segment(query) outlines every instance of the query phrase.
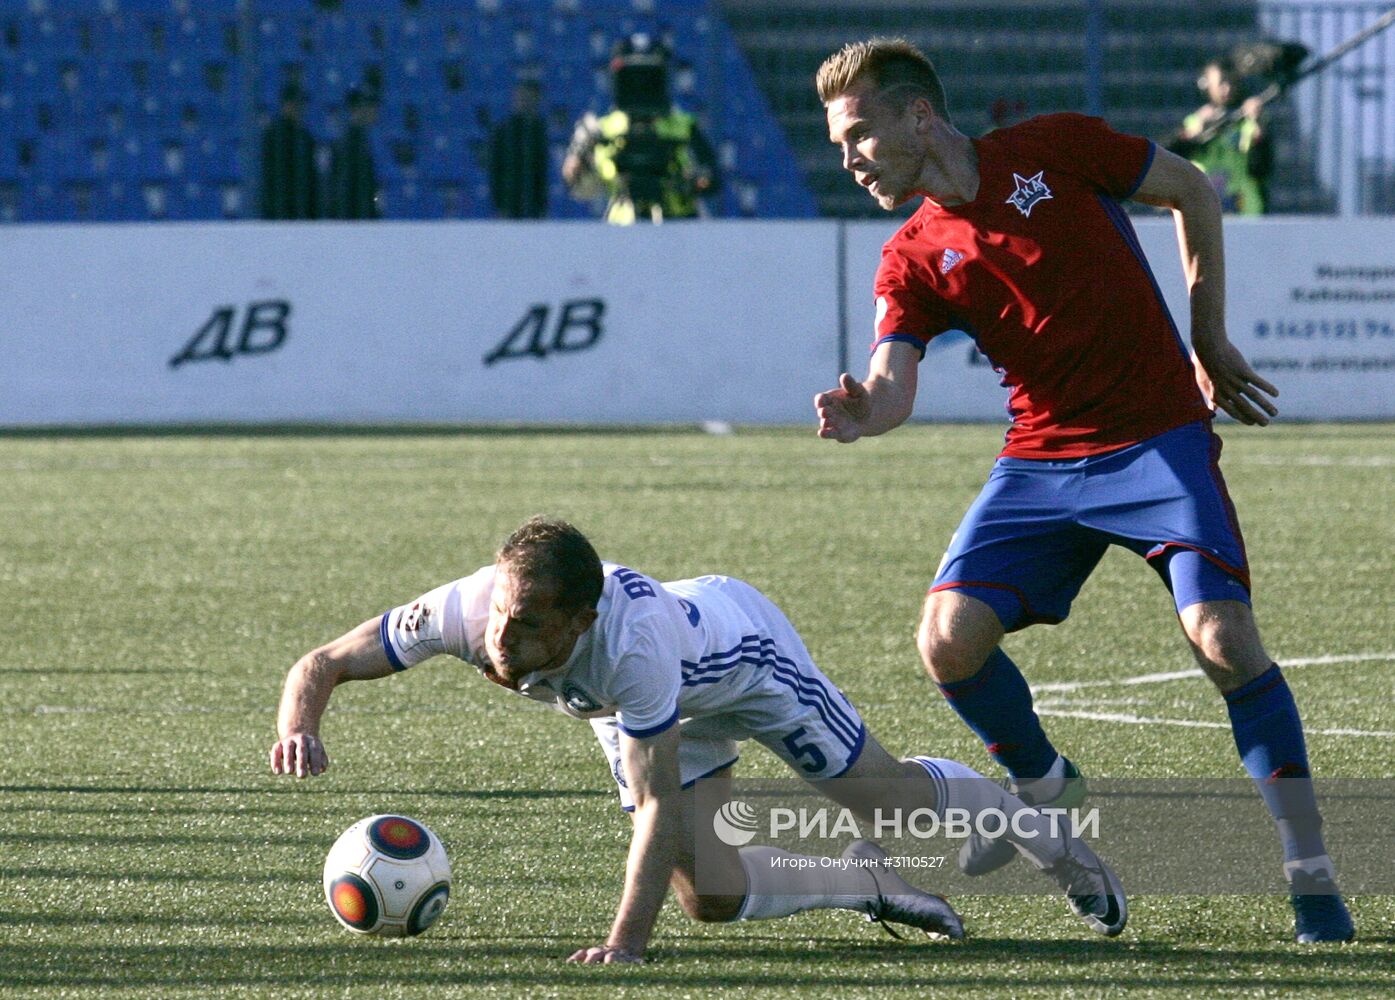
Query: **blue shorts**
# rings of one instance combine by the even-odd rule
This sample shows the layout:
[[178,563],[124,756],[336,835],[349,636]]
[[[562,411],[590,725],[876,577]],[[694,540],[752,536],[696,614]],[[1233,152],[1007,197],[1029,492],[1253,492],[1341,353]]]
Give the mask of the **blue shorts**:
[[1118,544],[1145,557],[1171,591],[1177,611],[1202,601],[1238,600],[1248,604],[1250,583],[1242,535],[1218,465],[1222,442],[1204,421],[1188,424],[1115,452],[1069,460],[999,458],[981,493],[965,515],[938,570],[931,592],[954,589],[990,604],[1008,632],[1036,623],[1056,623],[1065,619],[1075,596],[1110,544]]

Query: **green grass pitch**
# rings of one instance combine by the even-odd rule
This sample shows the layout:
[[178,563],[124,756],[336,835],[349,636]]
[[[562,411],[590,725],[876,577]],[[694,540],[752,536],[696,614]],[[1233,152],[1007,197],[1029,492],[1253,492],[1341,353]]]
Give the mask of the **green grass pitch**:
[[[892,941],[851,913],[823,912],[747,925],[694,925],[669,903],[645,967],[580,968],[561,961],[573,948],[603,940],[619,891],[629,830],[587,727],[529,706],[447,662],[337,692],[324,727],[332,770],[314,782],[272,777],[266,763],[281,680],[298,654],[389,607],[487,562],[503,534],[535,511],[569,517],[591,535],[603,555],[666,578],[721,571],[753,581],[784,607],[821,663],[893,753],[932,752],[994,769],[918,670],[912,632],[922,594],[958,518],[988,471],[1001,430],[982,426],[917,426],[847,448],[816,440],[809,429],[738,430],[737,434],[436,432],[274,434],[12,435],[0,439],[0,599],[11,631],[0,658],[5,744],[0,760],[0,997],[196,997],[703,996],[726,992],[786,996],[1395,996],[1395,896],[1355,897],[1358,943],[1314,950],[1290,944],[1291,916],[1283,896],[1137,896],[1122,939],[1095,939],[1052,897],[959,896],[971,939],[958,945]],[[1322,730],[1395,731],[1395,617],[1390,600],[1395,529],[1395,430],[1390,425],[1226,427],[1224,467],[1244,525],[1255,576],[1257,610],[1271,653],[1281,660],[1350,657],[1290,670],[1318,775],[1395,778],[1391,741],[1346,737]],[[452,905],[429,935],[406,941],[359,939],[335,925],[321,897],[320,864],[332,840],[353,820],[379,810],[419,816],[443,837],[456,870]],[[1115,679],[1191,667],[1164,590],[1134,556],[1111,552],[1085,589],[1069,622],[1012,636],[1008,646],[1034,684]],[[1090,773],[1117,777],[1242,776],[1227,730],[1059,716],[1045,719],[1050,733]],[[1222,703],[1201,679],[1131,688],[1130,713],[1151,719],[1224,722]],[[741,773],[776,777],[778,762],[752,745]],[[1189,832],[1197,842],[1227,836],[1223,816],[1214,829]],[[1275,865],[1275,845],[1256,844],[1256,864]]]

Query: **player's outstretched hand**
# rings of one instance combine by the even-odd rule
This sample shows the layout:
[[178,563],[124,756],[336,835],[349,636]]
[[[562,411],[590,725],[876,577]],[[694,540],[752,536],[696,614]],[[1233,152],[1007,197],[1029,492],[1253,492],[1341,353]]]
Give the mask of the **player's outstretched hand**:
[[644,964],[644,958],[624,950],[603,945],[579,949],[570,956],[566,961],[583,964]]
[[870,414],[870,403],[868,389],[846,372],[840,375],[838,388],[817,394],[813,400],[819,421],[818,437],[831,438],[842,443],[850,443],[857,440],[862,434],[862,426]]
[[301,778],[318,775],[327,769],[329,762],[324,746],[316,735],[304,733],[294,733],[277,741],[270,750],[270,763],[272,772],[276,774],[292,774]]
[[1277,388],[1256,373],[1238,349],[1227,341],[1216,347],[1203,347],[1197,344],[1193,360],[1197,382],[1207,400],[1211,405],[1245,424],[1267,426],[1271,418],[1278,415],[1278,410],[1270,398],[1279,394]]

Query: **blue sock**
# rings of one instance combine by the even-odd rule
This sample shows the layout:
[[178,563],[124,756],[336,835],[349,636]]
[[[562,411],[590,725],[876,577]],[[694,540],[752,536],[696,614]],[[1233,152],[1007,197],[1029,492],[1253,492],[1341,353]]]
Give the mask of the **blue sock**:
[[1320,831],[1321,819],[1313,792],[1301,720],[1290,690],[1276,663],[1269,670],[1224,696],[1231,721],[1235,744],[1243,763],[1277,825],[1286,862],[1326,855]]
[[990,756],[1005,768],[1015,781],[1032,780],[1044,776],[1057,757],[1057,752],[1045,735],[1033,707],[1033,701],[1027,682],[1011,659],[998,647],[987,659],[978,673],[968,679],[938,685],[951,707],[984,743]]

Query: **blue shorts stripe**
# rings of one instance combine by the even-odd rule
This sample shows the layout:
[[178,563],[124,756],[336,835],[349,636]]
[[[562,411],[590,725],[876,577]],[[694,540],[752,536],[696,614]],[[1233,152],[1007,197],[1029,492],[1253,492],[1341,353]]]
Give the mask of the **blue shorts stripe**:
[[[818,699],[818,704],[804,702],[818,709],[826,724],[845,740],[855,740],[860,724],[840,703],[841,694],[835,690],[832,695],[822,683],[801,673],[795,660],[780,655],[774,639],[751,634],[743,639],[742,650],[759,655],[743,655],[737,663],[748,663],[769,668],[776,679],[809,697]],[[692,679],[685,677],[684,684],[693,685],[706,682],[711,678]]]
[[858,727],[842,709],[836,700],[822,684],[799,673],[790,661],[784,660],[789,666],[776,666],[773,671],[773,675],[776,679],[788,684],[797,690],[817,700],[817,709],[830,729],[844,741],[855,741]]
[[850,712],[844,697],[836,687],[830,689],[822,683],[799,673],[797,664],[792,660],[777,655],[777,659],[800,677],[802,681],[819,692],[828,702],[828,707],[849,731],[855,732],[861,725],[855,714]]
[[693,687],[720,682],[741,665],[767,669],[771,678],[792,691],[798,703],[814,710],[823,724],[838,742],[856,754],[865,739],[865,727],[838,690],[822,679],[801,673],[798,661],[782,655],[775,639],[757,634],[746,634],[739,644],[729,649],[709,654],[696,661],[681,660],[682,686]]
[[830,732],[839,742],[850,749],[856,746],[857,739],[857,731],[848,729],[846,721],[830,715],[826,692],[812,686],[802,687],[797,680],[792,678],[785,672],[777,672],[772,675],[776,681],[789,687],[795,692],[795,698],[798,703],[814,709]]

